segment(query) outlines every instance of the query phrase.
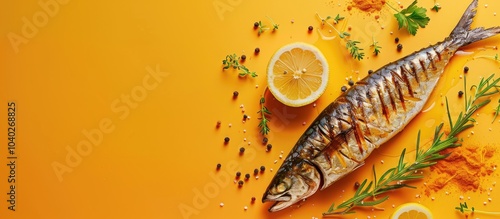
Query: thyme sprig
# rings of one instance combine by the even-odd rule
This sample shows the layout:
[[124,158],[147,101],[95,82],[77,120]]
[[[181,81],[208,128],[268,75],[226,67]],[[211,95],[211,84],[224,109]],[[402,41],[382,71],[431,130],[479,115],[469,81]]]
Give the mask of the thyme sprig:
[[[317,17],[321,20],[322,25],[326,24],[336,32],[339,36],[339,38],[344,40],[346,44],[346,48],[349,52],[351,56],[359,61],[363,59],[364,55],[363,48],[360,48],[357,44],[361,42],[355,41],[347,38],[351,35],[348,32],[344,31],[341,32],[330,23],[326,21],[333,18],[331,16],[327,16],[326,18],[322,18],[318,13],[316,13]],[[337,23],[345,18],[338,15],[334,18],[334,22]]]
[[[408,181],[423,178],[423,175],[417,173],[417,171],[431,166],[436,164],[438,160],[446,158],[450,154],[440,154],[445,149],[461,146],[458,134],[473,126],[475,121],[472,117],[477,110],[490,102],[490,99],[483,99],[499,92],[499,87],[500,78],[494,79],[492,74],[489,78],[483,79],[476,85],[470,86],[473,93],[469,99],[465,98],[465,113],[461,112],[458,116],[455,122],[452,121],[447,99],[446,100],[446,108],[450,126],[450,130],[449,134],[445,136],[443,129],[443,123],[436,127],[434,134],[434,138],[430,147],[426,150],[420,149],[420,131],[418,132],[416,144],[416,152],[415,161],[410,163],[405,161],[406,148],[402,151],[397,166],[386,171],[378,178],[373,166],[373,176],[374,180],[369,182],[367,178],[360,184],[353,197],[336,206],[332,204],[328,211],[322,214],[325,216],[336,216],[349,213],[354,213],[353,209],[357,207],[374,206],[386,201],[390,196],[387,195],[379,199],[379,196],[390,191],[406,187],[411,188],[416,188],[406,183]],[[464,78],[464,86],[466,86],[466,81]]]
[[377,42],[373,36],[372,38],[372,42],[373,42],[371,46],[372,48],[373,46],[373,54],[376,56],[380,53],[382,52],[380,50],[382,47],[378,45],[378,40]]
[[269,133],[270,129],[267,123],[270,121],[266,116],[270,115],[271,113],[267,108],[265,105],[265,98],[263,97],[261,97],[260,102],[261,109],[257,112],[261,114],[259,126],[261,134],[266,135]]
[[460,203],[459,207],[455,207],[455,209],[460,211],[462,213],[471,212],[472,214],[476,212],[478,213],[490,215],[500,215],[500,212],[492,212],[488,211],[478,210],[473,207],[472,207],[469,209],[466,202],[462,203],[464,204]]
[[240,57],[235,54],[231,54],[233,55],[227,55],[226,57],[222,62],[224,66],[223,67],[224,70],[227,69],[231,68],[240,70],[239,76],[242,77],[249,75],[252,77],[257,77],[258,75],[254,72],[250,71],[247,67],[241,64],[240,61],[241,57]]

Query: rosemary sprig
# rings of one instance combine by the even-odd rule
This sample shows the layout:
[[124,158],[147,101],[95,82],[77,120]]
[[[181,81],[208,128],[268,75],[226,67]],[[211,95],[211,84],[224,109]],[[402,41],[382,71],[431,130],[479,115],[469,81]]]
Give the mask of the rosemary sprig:
[[[357,44],[361,42],[357,41],[355,41],[348,39],[347,38],[351,35],[347,32],[343,31],[341,32],[330,23],[326,21],[333,18],[331,16],[327,16],[326,18],[322,18],[318,13],[316,13],[317,17],[321,20],[322,25],[326,24],[330,27],[339,35],[340,39],[343,39],[346,43],[346,47],[349,52],[353,58],[358,60],[359,61],[363,59],[364,57],[364,52],[362,52],[363,48],[360,48]],[[339,21],[344,19],[344,17],[342,17],[338,14],[334,19],[333,17],[335,23],[338,23]]]
[[462,204],[461,202],[459,207],[455,207],[455,209],[460,211],[462,213],[471,212],[472,214],[476,212],[479,213],[490,215],[500,215],[500,212],[492,212],[480,210],[478,210],[473,207],[470,208],[472,209],[469,209],[466,202],[465,202]]
[[269,133],[270,129],[267,123],[270,121],[266,116],[266,115],[270,115],[271,113],[264,104],[265,104],[265,98],[263,97],[261,97],[260,102],[261,109],[257,112],[261,114],[259,126],[261,134],[266,135]]
[[494,113],[494,117],[492,121],[492,123],[494,122],[500,112],[500,98],[498,101],[498,106],[495,108]]
[[[500,78],[493,79],[494,75],[481,80],[478,85],[470,86],[474,93],[469,99],[465,98],[465,113],[460,113],[454,124],[451,118],[447,98],[446,101],[446,108],[451,130],[446,137],[443,128],[443,123],[436,127],[433,140],[431,146],[426,150],[420,149],[420,131],[418,132],[416,146],[416,154],[415,161],[411,163],[404,162],[405,158],[406,148],[402,151],[397,166],[389,169],[378,178],[374,168],[374,180],[369,182],[366,178],[360,185],[353,197],[337,206],[334,203],[323,216],[336,216],[348,213],[354,213],[353,209],[356,207],[370,206],[374,206],[383,202],[389,198],[387,195],[379,199],[378,196],[390,191],[406,187],[411,188],[416,188],[406,183],[408,181],[423,178],[423,175],[416,174],[416,170],[424,169],[436,164],[438,160],[446,158],[450,154],[439,154],[445,149],[457,147],[461,145],[457,136],[465,130],[473,126],[475,121],[472,117],[477,110],[490,102],[490,99],[480,100],[499,92],[499,87]],[[466,86],[465,80],[464,78],[464,86]]]

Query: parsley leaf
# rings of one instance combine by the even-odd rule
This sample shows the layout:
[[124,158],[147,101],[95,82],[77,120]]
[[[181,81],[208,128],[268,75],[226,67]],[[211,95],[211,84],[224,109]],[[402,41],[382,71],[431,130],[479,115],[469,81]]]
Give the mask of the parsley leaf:
[[389,5],[392,8],[398,12],[398,13],[394,14],[397,20],[399,25],[399,29],[404,28],[402,27],[406,28],[409,33],[413,35],[416,35],[417,30],[419,27],[423,28],[427,25],[430,20],[430,19],[426,14],[427,9],[420,7],[417,6],[417,0],[416,0],[406,8],[400,11],[397,11],[396,9]]

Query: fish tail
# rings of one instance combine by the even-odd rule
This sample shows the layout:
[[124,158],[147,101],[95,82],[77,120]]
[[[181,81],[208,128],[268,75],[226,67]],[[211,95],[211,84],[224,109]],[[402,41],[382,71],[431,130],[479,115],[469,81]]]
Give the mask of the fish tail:
[[485,39],[491,37],[500,33],[500,28],[499,26],[486,29],[482,27],[471,29],[471,24],[476,14],[478,4],[478,0],[473,0],[464,13],[456,26],[451,33],[450,37],[452,38],[452,45],[450,46],[455,46],[457,48],[468,45],[474,42]]

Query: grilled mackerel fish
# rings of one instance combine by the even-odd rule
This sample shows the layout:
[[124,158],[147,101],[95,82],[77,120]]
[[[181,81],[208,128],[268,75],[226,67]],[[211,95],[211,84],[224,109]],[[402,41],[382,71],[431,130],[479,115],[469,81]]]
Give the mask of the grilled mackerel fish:
[[422,109],[438,81],[446,65],[457,50],[461,47],[500,33],[500,27],[469,29],[476,12],[478,1],[474,0],[468,7],[457,25],[451,33],[444,41],[423,49],[394,62],[388,64],[361,80],[324,109],[300,138],[291,151],[270,183],[262,198],[263,202],[276,202],[268,210],[272,212],[281,210],[312,195],[318,191],[328,187],[360,166],[373,150],[400,132]]

